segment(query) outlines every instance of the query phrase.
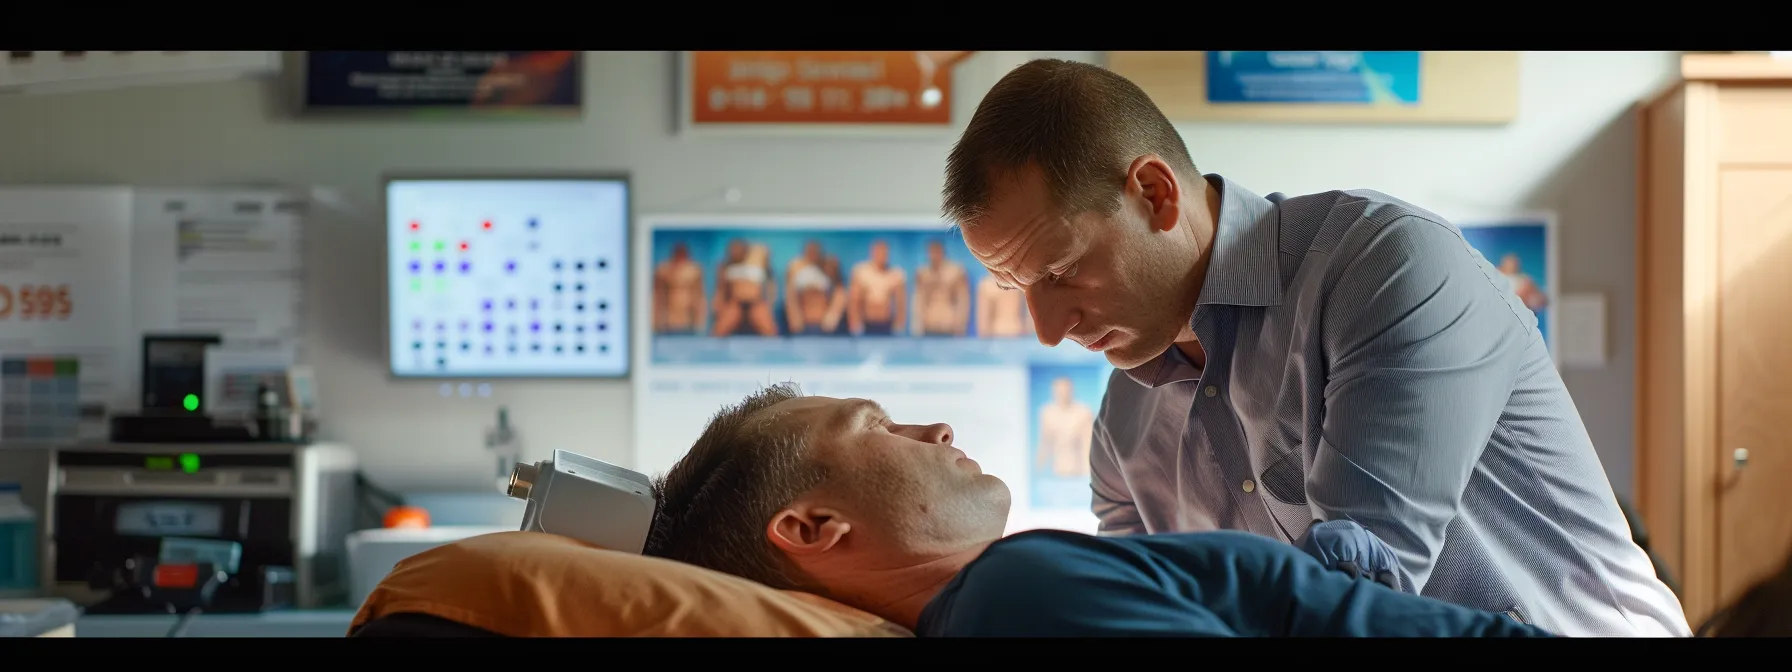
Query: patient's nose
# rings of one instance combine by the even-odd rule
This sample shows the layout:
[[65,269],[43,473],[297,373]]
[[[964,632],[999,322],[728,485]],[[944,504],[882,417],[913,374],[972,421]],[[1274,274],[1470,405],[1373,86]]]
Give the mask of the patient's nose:
[[896,425],[889,431],[914,440],[931,443],[950,445],[953,437],[953,431],[949,425],[942,423],[927,425]]
[[923,427],[923,440],[944,445],[949,445],[952,443],[953,433],[952,429],[948,424],[942,423],[937,423]]

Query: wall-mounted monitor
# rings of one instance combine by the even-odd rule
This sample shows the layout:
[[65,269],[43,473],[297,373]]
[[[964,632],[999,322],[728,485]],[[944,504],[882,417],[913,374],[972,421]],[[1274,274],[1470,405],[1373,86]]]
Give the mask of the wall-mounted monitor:
[[622,175],[524,178],[388,178],[385,183],[388,293],[387,342],[390,373],[400,378],[624,378],[630,374],[630,249],[631,197],[628,179]]

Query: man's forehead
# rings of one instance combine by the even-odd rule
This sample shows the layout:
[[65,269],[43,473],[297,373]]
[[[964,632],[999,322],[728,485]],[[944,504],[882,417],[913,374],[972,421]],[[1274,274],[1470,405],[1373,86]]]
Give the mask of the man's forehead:
[[981,213],[973,220],[965,222],[961,229],[968,249],[985,263],[999,266],[1011,263],[1027,247],[1048,243],[1063,232],[1051,224],[1064,222],[1037,168],[1029,168],[995,176],[990,183],[989,199]]

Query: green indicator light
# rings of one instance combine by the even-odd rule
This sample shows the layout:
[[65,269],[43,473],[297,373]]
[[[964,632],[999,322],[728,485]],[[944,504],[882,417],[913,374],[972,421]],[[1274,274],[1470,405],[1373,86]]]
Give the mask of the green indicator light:
[[194,411],[198,409],[200,401],[198,395],[188,393],[183,399],[182,404],[184,409],[188,411]]
[[179,460],[182,471],[189,473],[194,473],[198,471],[200,467],[200,459],[196,454],[188,453],[179,456]]
[[437,251],[443,251],[445,248],[445,242],[439,240],[434,243],[434,249]]
[[410,250],[413,252],[417,252],[421,250],[421,244],[414,241],[410,243]]
[[146,458],[145,467],[152,470],[169,470],[173,468],[173,459],[165,456],[153,456]]

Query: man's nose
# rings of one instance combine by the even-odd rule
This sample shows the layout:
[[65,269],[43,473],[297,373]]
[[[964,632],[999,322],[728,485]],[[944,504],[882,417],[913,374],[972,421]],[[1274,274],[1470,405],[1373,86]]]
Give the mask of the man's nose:
[[943,423],[934,423],[923,428],[923,434],[924,440],[943,445],[950,445],[953,439],[954,433],[950,425]]
[[1046,297],[1042,288],[1030,288],[1025,291],[1027,307],[1033,319],[1036,335],[1040,343],[1048,347],[1055,347],[1061,343],[1077,321],[1070,310],[1057,309],[1057,299]]
[[953,439],[954,433],[950,425],[943,423],[936,423],[923,426],[906,426],[904,431],[898,432],[916,440],[931,443],[950,445]]

